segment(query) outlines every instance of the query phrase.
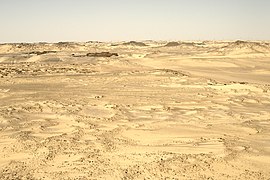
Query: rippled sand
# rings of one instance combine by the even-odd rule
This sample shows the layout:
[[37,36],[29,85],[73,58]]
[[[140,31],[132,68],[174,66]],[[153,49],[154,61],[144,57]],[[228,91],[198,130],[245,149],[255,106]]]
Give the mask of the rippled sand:
[[[157,42],[147,41],[143,43],[106,43],[90,42],[86,43],[28,44],[0,44],[0,179],[145,179],[270,179],[270,46],[268,42],[202,42],[172,43],[166,46],[167,42]],[[92,57],[97,55],[106,57]],[[117,54],[100,53],[108,52]]]

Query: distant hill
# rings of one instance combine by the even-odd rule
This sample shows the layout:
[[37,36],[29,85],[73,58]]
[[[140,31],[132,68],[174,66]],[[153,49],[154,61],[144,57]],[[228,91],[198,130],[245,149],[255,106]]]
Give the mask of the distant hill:
[[178,42],[169,42],[164,46],[167,47],[175,47],[180,45],[180,43]]
[[263,42],[257,42],[247,41],[243,41],[237,40],[239,41],[232,42],[225,46],[220,49],[219,48],[219,52],[221,52],[225,54],[245,54],[243,53],[253,54],[260,53],[258,54],[268,53],[270,52],[269,45]]
[[145,43],[141,42],[133,41],[129,41],[131,42],[126,42],[121,45],[128,45],[135,46],[139,46],[144,47],[142,46],[147,46]]

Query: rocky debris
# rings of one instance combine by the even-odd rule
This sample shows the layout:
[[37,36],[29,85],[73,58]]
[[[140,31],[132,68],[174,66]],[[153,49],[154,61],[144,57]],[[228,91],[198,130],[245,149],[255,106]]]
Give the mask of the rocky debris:
[[77,55],[73,53],[72,56],[75,57],[105,57],[120,56],[116,53],[105,52],[101,52],[99,53],[88,53],[85,55]]
[[169,42],[164,46],[167,47],[174,47],[183,45],[184,46],[190,46],[199,45],[203,45],[205,44],[199,43],[197,44],[193,42]]
[[79,54],[72,53],[71,55],[74,57],[86,57],[86,55],[84,53],[83,55]]
[[182,42],[181,45],[189,46],[200,45],[204,45],[200,43],[188,42]]
[[87,53],[86,56],[89,57],[106,57],[119,56],[117,53],[103,52],[99,53]]
[[189,75],[183,72],[170,69],[157,69],[158,71],[162,71],[169,74],[180,76],[187,76],[188,78]]
[[48,58],[48,59],[41,61],[44,62],[49,63],[52,62],[50,63],[59,62],[63,61],[59,58]]
[[53,44],[53,45],[60,50],[63,50],[74,49],[79,45],[77,43],[71,42],[60,42]]
[[167,47],[172,47],[179,46],[181,44],[177,42],[169,42],[164,46]]
[[42,55],[50,53],[57,53],[57,51],[33,51],[26,54],[33,55]]
[[229,44],[221,48],[221,51],[225,51],[227,53],[232,52],[236,50],[244,50],[248,53],[269,53],[269,48],[265,43],[259,42],[247,41],[237,40],[237,41],[229,43]]
[[101,43],[103,42],[97,41],[88,41],[85,43]]
[[203,46],[207,44],[206,42],[200,42],[195,44],[198,46]]
[[259,42],[245,41],[237,40],[237,41],[230,43],[227,47],[241,48],[245,48],[250,47],[248,48],[259,47],[264,47],[264,44]]
[[53,44],[58,47],[68,47],[78,44],[74,42],[60,42]]
[[231,44],[239,45],[248,44],[248,42],[246,41],[238,40],[234,42]]
[[0,68],[0,78],[12,77],[21,76],[26,76],[24,75],[33,76],[51,74],[65,74],[69,73],[74,74],[91,74],[97,72],[89,68],[82,68],[76,65],[65,66],[61,65],[52,65],[50,61],[48,64],[30,64],[32,65],[26,64],[10,64]]
[[38,48],[38,44],[34,43],[18,43],[14,44],[11,44],[15,47],[13,48],[19,48],[32,49],[32,50]]
[[72,43],[70,42],[59,42],[55,44],[62,45],[68,45]]
[[131,41],[129,42],[123,43],[123,45],[128,45],[135,46],[139,46],[143,47],[144,46],[148,46],[146,44],[142,42]]

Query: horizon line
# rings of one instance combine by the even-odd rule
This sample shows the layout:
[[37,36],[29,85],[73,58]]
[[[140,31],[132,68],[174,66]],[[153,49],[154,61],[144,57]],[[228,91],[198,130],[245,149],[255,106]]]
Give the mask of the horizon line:
[[262,42],[267,41],[265,42],[270,41],[270,38],[269,40],[265,39],[266,40],[258,39],[213,39],[205,39],[183,40],[171,40],[173,39],[168,40],[164,39],[158,40],[148,39],[144,39],[146,40],[125,40],[107,41],[93,40],[81,41],[73,40],[55,41],[16,41],[4,42],[0,42],[0,44],[31,44],[44,43],[48,44],[67,43],[91,43],[89,42],[96,43],[111,43],[130,42],[145,42],[149,41],[158,42],[203,42],[207,41],[218,42],[226,42],[241,41],[245,41],[254,42],[258,41]]

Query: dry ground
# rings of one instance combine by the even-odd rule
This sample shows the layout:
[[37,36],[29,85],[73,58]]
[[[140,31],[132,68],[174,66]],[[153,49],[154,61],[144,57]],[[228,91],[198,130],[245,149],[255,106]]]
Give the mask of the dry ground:
[[[270,179],[270,46],[268,42],[202,42],[172,43],[165,47],[166,42],[157,42],[147,41],[143,43],[107,43],[89,42],[85,43],[29,44],[0,44],[0,179],[200,179]],[[91,57],[100,52],[116,53],[120,56],[102,57]],[[92,53],[90,58],[86,53]]]

